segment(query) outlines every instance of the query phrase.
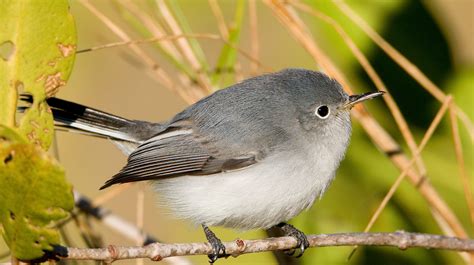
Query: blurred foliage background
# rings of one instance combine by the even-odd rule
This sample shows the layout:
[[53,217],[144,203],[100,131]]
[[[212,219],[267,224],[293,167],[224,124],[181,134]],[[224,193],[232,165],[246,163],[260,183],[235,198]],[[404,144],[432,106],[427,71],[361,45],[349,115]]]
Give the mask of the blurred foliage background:
[[[455,102],[474,120],[474,113],[474,2],[469,0],[433,1],[385,0],[351,0],[346,2],[390,43],[423,71],[426,75],[446,93],[454,95]],[[123,46],[79,54],[68,85],[57,96],[129,118],[160,122],[167,119],[188,105],[184,100],[164,87],[152,77],[148,68],[127,46]],[[399,173],[390,161],[372,143],[355,120],[351,145],[333,184],[322,200],[290,222],[307,234],[362,231]],[[371,62],[394,97],[416,138],[418,143],[441,104],[409,76],[382,51],[329,0],[305,2],[339,22]],[[101,196],[98,187],[121,168],[127,159],[109,141],[84,136],[57,132],[57,148],[60,161],[66,169],[68,178],[77,190],[92,198]],[[459,218],[472,238],[473,230],[456,162],[449,120],[445,117],[442,125],[435,133],[422,155],[427,167],[429,179]],[[205,239],[201,230],[183,221],[174,219],[168,210],[156,206],[157,196],[153,194],[146,183],[138,183],[104,205],[115,213],[133,222],[137,219],[137,191],[145,190],[144,220],[143,229],[165,242],[201,242]],[[305,264],[464,264],[463,260],[454,252],[413,249],[402,251],[392,248],[361,247],[348,262],[351,247],[309,249],[298,262]],[[281,25],[266,6],[257,0],[259,61],[275,70],[290,67],[318,69],[318,65]],[[432,215],[426,202],[412,185],[404,181],[371,231],[391,231],[402,230],[427,233],[442,234]],[[332,28],[311,16],[302,14],[302,18],[310,26],[315,40],[339,67],[360,92],[376,89],[346,45]],[[71,0],[71,9],[77,24],[79,50],[118,41],[113,33],[78,1]],[[192,33],[208,33],[219,34],[218,24],[207,1],[177,1]],[[90,3],[110,18],[134,40],[152,36],[139,22],[133,20],[121,1],[91,1]],[[238,46],[248,51],[252,40],[249,29],[247,2],[219,1],[227,25],[234,25],[240,33]],[[380,99],[366,104],[368,109],[399,143],[405,143],[390,113]],[[249,61],[237,54],[238,64],[216,84],[220,87],[224,87],[252,74]],[[211,77],[224,44],[214,40],[198,39],[209,66],[207,70]],[[267,252],[220,260],[216,264],[276,264],[272,254]],[[171,73],[181,71],[153,44],[140,44],[142,48],[150,54],[156,63]],[[259,238],[266,237],[263,231],[241,232],[218,228],[214,231],[224,240]],[[95,221],[92,225],[101,233],[106,244],[135,244]],[[466,164],[469,175],[473,175],[473,148],[464,126],[460,124]],[[160,19],[155,1],[139,0],[132,2],[158,20]],[[76,246],[85,246],[72,222],[66,229]],[[242,24],[235,24],[236,8],[243,4]],[[196,264],[207,264],[207,258],[201,256],[189,258]],[[116,263],[129,264],[131,260]]]

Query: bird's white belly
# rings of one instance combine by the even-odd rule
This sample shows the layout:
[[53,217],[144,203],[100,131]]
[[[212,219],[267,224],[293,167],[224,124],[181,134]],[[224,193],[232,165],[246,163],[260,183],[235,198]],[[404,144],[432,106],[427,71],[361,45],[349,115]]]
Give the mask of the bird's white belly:
[[163,202],[180,218],[187,219],[197,224],[205,224],[211,226],[222,226],[245,230],[257,228],[267,228],[290,219],[312,205],[315,199],[323,193],[333,178],[341,157],[323,156],[309,155],[292,155],[281,153],[277,156],[268,157],[254,165],[244,169],[205,176],[185,176],[153,181],[153,185]]

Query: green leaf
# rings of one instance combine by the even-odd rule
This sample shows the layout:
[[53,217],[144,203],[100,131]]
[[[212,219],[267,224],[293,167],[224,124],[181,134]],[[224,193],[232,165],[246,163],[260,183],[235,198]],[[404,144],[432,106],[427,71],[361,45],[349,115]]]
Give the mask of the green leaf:
[[25,92],[32,94],[34,99],[32,107],[26,112],[19,125],[20,129],[29,140],[47,148],[51,144],[53,132],[53,122],[51,113],[44,99],[48,96],[53,96],[65,83],[71,72],[75,57],[76,45],[76,34],[74,20],[69,11],[68,1],[64,0],[47,1],[35,0],[18,1],[14,0],[0,0],[0,24],[2,28],[0,32],[0,53],[1,57],[0,62],[0,124],[15,126],[15,116],[18,93]]
[[[75,57],[76,43],[75,25],[66,0],[45,1],[37,0],[16,1],[12,0],[0,0],[0,24],[3,28],[0,32],[0,224],[0,231],[13,256],[22,260],[31,260],[43,256],[44,250],[52,250],[52,246],[60,244],[60,236],[55,227],[56,222],[68,216],[68,211],[72,210],[74,203],[70,184],[66,183],[63,169],[41,147],[47,149],[52,141],[53,131],[53,121],[51,112],[45,101],[46,97],[53,96],[69,77]],[[18,93],[30,93],[34,100],[30,108],[16,125],[16,110]]]
[[13,256],[21,260],[29,260],[38,258],[43,255],[43,250],[52,250],[52,246],[60,244],[60,236],[55,227],[55,222],[66,218],[74,206],[71,185],[66,182],[63,169],[44,151],[39,147],[28,143],[23,137],[7,127],[0,125],[1,146],[0,153],[0,218],[2,235],[8,245]]

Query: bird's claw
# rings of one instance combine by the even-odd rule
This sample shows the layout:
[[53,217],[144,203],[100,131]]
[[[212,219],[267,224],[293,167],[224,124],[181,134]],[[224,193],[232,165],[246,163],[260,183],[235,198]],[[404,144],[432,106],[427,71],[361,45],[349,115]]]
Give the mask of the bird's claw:
[[290,250],[286,250],[284,253],[290,256],[294,255],[297,249],[299,249],[299,252],[297,256],[294,257],[298,258],[301,257],[304,253],[307,248],[309,248],[310,245],[306,235],[304,233],[297,229],[293,226],[289,224],[284,223],[280,223],[280,224],[276,226],[278,227],[284,232],[286,236],[290,236],[296,239],[297,243],[296,248]]
[[202,226],[207,239],[213,250],[213,253],[212,253],[208,255],[210,265],[211,264],[212,264],[220,258],[229,256],[226,252],[225,246],[223,245],[221,241],[207,226],[203,225]]
[[220,258],[222,257],[226,257],[228,256],[225,251],[225,247],[222,243],[217,237],[216,239],[218,240],[209,240],[209,242],[211,245],[213,249],[213,253],[208,255],[210,265],[211,264],[212,264]]

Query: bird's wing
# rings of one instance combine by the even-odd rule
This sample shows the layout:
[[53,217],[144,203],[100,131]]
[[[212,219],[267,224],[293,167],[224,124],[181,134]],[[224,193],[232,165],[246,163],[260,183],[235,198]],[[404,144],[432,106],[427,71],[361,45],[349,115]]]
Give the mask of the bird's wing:
[[106,182],[101,188],[101,190],[114,184],[164,178],[175,177],[183,175],[207,175],[229,170],[239,169],[256,163],[256,154],[252,153],[236,155],[224,150],[219,151],[213,150],[211,143],[196,135],[191,128],[185,128],[181,127],[177,128],[170,126],[171,130],[166,130],[160,133],[156,136],[146,141],[130,154],[127,164],[121,171]]

